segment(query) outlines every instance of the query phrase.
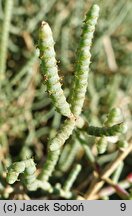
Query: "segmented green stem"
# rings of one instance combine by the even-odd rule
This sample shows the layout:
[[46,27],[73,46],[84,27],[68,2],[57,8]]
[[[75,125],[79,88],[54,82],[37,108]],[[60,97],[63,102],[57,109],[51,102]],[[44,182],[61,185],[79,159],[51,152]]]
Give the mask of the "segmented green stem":
[[11,184],[12,184],[16,182],[20,173],[24,172],[25,168],[25,164],[22,160],[22,162],[16,162],[11,165],[8,169],[7,177],[6,178],[8,183]]
[[112,136],[116,135],[120,133],[125,133],[126,131],[126,125],[124,123],[120,123],[118,124],[117,124],[111,127],[101,127],[103,128],[99,127],[89,126],[87,130],[88,134],[91,135],[100,137],[105,136]]
[[[113,108],[108,114],[107,118],[104,123],[103,125],[107,127],[111,127],[112,126],[121,120],[122,114],[121,115],[121,110],[118,108]],[[102,154],[106,151],[108,143],[107,138],[104,136],[102,137],[98,140],[96,144],[97,148],[99,154]]]
[[33,160],[34,159],[28,159],[30,160],[25,160],[25,170],[23,174],[24,183],[28,190],[33,191],[37,190],[39,188],[43,189],[50,192],[52,191],[52,187],[51,186],[48,182],[43,182],[45,181],[41,182],[40,180],[36,179],[36,174],[35,176],[36,168],[35,164]]
[[105,126],[109,126],[109,127],[118,122],[121,120],[122,116],[121,110],[118,108],[115,108],[111,109],[111,110],[108,115],[106,121],[104,123]]
[[61,87],[61,83],[59,81],[60,78],[59,78],[57,65],[55,55],[54,45],[54,41],[52,36],[52,32],[48,24],[49,23],[47,23],[43,21],[41,24],[41,27],[39,33],[39,42],[38,46],[40,50],[41,67],[43,76],[45,80],[45,83],[47,87],[48,92],[58,112],[59,112],[63,115],[70,118],[72,116],[69,104],[67,102],[63,91]]
[[81,112],[83,105],[88,82],[88,77],[90,61],[91,56],[90,52],[90,48],[92,43],[93,36],[95,29],[95,25],[96,25],[99,14],[99,9],[98,5],[93,5],[89,12],[86,14],[86,18],[84,22],[83,30],[80,42],[79,47],[77,51],[76,69],[75,74],[75,78],[73,82],[73,87],[71,95],[70,104],[71,102],[71,109],[72,113],[76,116],[79,116]]
[[75,126],[75,119],[73,118],[71,119],[69,119],[65,120],[64,124],[63,124],[61,129],[55,137],[56,138],[54,138],[50,141],[49,146],[50,151],[55,151],[61,148],[61,147],[70,136],[71,135],[73,130]]
[[96,144],[97,148],[99,154],[102,154],[106,151],[108,143],[106,136],[104,136],[100,138],[99,139]]
[[25,165],[25,169],[23,175],[24,183],[27,187],[27,188],[31,186],[36,180],[36,174],[35,176],[36,168],[35,164],[33,160],[34,159],[28,159],[30,160],[26,160],[24,161]]
[[48,181],[49,178],[54,170],[54,169],[59,157],[60,151],[61,146],[62,146],[72,133],[73,130],[75,126],[75,120],[76,119],[73,118],[65,120],[64,124],[63,124],[61,129],[54,138],[50,141],[49,142],[49,148],[48,157],[45,163],[41,173],[40,175],[40,179],[44,181]]
[[75,165],[75,166],[71,172],[68,178],[65,183],[63,188],[65,192],[66,191],[70,191],[71,188],[78,175],[81,170],[81,166],[82,165],[79,164]]
[[54,191],[53,190],[51,186],[48,182],[41,181],[37,179],[36,174],[36,167],[34,162],[33,159],[30,159],[19,162],[16,162],[11,165],[8,169],[7,178],[6,178],[8,183],[11,184],[15,183],[18,179],[20,173],[21,174],[21,178],[20,179],[25,186],[29,191],[34,191],[40,188],[46,191],[50,192]]
[[40,175],[39,178],[40,180],[44,181],[48,181],[50,176],[51,176],[53,171],[54,171],[55,166],[58,160],[60,154],[60,150],[56,150],[58,151],[52,151],[54,152],[49,151],[48,153],[48,157],[44,165]]
[[5,76],[6,65],[7,51],[8,45],[8,41],[10,26],[12,12],[13,4],[13,0],[6,0],[5,3],[5,13],[3,23],[2,33],[1,38],[0,55],[0,80],[3,80]]

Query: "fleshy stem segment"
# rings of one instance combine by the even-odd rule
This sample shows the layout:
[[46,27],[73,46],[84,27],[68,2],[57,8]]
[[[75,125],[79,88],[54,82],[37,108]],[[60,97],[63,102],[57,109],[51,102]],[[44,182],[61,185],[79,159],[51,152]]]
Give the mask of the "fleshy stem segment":
[[64,124],[63,124],[61,129],[57,135],[49,142],[49,148],[51,151],[55,151],[61,148],[61,147],[70,136],[71,135],[76,123],[74,118],[69,119],[65,120]]
[[53,172],[57,162],[60,154],[60,150],[56,150],[58,151],[54,151],[52,152],[50,151],[49,150],[47,159],[43,167],[40,176],[39,174],[39,179],[45,182],[46,180],[46,182],[50,179],[48,178],[52,175],[52,171]]
[[[110,127],[116,124],[118,120],[119,123],[119,119],[120,120],[122,116],[121,114],[121,110],[118,108],[114,108],[112,109],[111,109],[107,116],[107,118],[104,123],[104,125],[103,123],[104,127]],[[100,137],[96,144],[97,148],[99,154],[102,154],[106,151],[107,147],[108,141],[106,136],[102,136],[101,139]]]
[[125,124],[124,123],[120,123],[115,125],[114,125],[110,127],[99,127],[89,126],[87,129],[88,134],[91,135],[99,137],[106,136],[112,136],[116,135],[120,133],[125,133],[127,129]]
[[58,160],[60,153],[60,149],[61,147],[69,137],[72,133],[73,130],[75,126],[75,120],[74,118],[72,119],[66,119],[61,129],[58,133],[53,139],[49,141],[49,150],[47,159],[43,167],[42,171],[40,175],[40,179],[44,181],[48,181],[50,176],[51,176],[55,166]]
[[36,167],[34,162],[33,159],[30,159],[19,162],[16,162],[11,165],[8,169],[7,177],[6,178],[8,183],[11,184],[15,183],[18,179],[19,175],[21,174],[20,178],[23,183],[29,191],[34,191],[40,188],[49,192],[53,192],[51,191],[53,190],[51,186],[48,182],[41,182],[41,181],[37,179],[36,174]]
[[71,109],[72,112],[77,118],[81,113],[85,97],[88,81],[88,77],[90,61],[91,56],[90,49],[92,42],[93,36],[95,29],[95,25],[96,25],[99,14],[99,6],[97,5],[93,5],[89,12],[86,15],[86,20],[85,18],[82,34],[80,41],[79,47],[77,51],[76,67],[75,72],[75,78],[73,81],[73,87],[70,99]]
[[45,83],[47,87],[48,92],[57,111],[63,115],[69,118],[72,116],[70,108],[70,105],[67,103],[66,98],[63,91],[61,87],[61,84],[59,80],[58,69],[55,56],[54,43],[54,42],[51,29],[49,25],[44,21],[42,21],[39,33],[39,40],[38,47],[40,51],[41,67],[43,78],[44,76]]

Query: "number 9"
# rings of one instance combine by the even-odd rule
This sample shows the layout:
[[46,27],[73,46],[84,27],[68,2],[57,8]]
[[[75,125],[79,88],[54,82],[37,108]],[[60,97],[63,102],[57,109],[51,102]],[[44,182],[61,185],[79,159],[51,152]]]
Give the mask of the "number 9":
[[119,210],[124,211],[126,210],[126,204],[125,203],[121,203],[120,205],[121,209]]

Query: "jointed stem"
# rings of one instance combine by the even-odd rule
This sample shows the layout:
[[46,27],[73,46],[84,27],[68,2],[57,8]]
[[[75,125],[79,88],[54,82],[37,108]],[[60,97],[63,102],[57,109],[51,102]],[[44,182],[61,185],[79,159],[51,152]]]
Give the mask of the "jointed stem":
[[58,160],[60,154],[60,150],[58,150],[51,152],[50,150],[48,153],[47,159],[42,169],[42,171],[39,177],[39,179],[41,179],[43,181],[48,181],[50,176],[51,176],[53,171],[54,171],[55,166]]
[[85,97],[88,81],[89,68],[91,56],[90,50],[92,42],[93,36],[95,30],[95,26],[99,15],[99,9],[98,5],[93,5],[91,9],[86,15],[86,20],[85,18],[83,29],[81,38],[79,46],[77,52],[76,68],[75,75],[72,86],[73,86],[71,96],[70,98],[71,108],[72,113],[77,117],[81,114],[82,109]]

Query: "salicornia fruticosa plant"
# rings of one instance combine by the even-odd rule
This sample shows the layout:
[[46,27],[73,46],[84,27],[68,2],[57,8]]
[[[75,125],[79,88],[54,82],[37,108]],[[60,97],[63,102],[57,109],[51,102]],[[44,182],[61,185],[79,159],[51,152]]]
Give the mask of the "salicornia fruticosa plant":
[[[82,108],[84,101],[87,85],[90,60],[90,49],[97,19],[99,14],[99,7],[94,4],[90,11],[86,14],[86,18],[84,22],[83,31],[80,42],[78,50],[76,65],[75,79],[73,82],[73,87],[72,94],[75,93],[71,100],[71,111],[70,108],[70,104],[67,102],[59,81],[58,71],[56,63],[54,47],[54,43],[51,30],[48,24],[43,21],[40,28],[39,35],[39,40],[38,47],[40,51],[41,70],[45,80],[48,92],[52,99],[56,109],[64,116],[69,117],[65,121],[61,128],[61,129],[55,137],[49,141],[48,152],[48,156],[41,173],[40,172],[39,179],[42,181],[47,182],[53,171],[58,159],[60,152],[61,147],[69,137],[72,133],[75,127],[77,119],[81,113]],[[77,113],[74,109],[79,110]],[[20,174],[18,172],[16,176]]]
[[[81,51],[78,55],[76,64],[75,81],[78,84],[73,84],[74,88],[74,89],[71,91],[75,93],[74,97],[72,101],[71,106],[72,114],[69,119],[65,120],[64,124],[63,124],[61,129],[55,137],[50,141],[49,142],[49,154],[48,161],[44,167],[44,170],[40,176],[42,180],[43,179],[47,178],[51,175],[51,171],[52,171],[54,167],[52,166],[46,166],[54,162],[54,165],[56,165],[58,152],[61,146],[62,146],[72,133],[74,128],[76,124],[76,120],[80,114],[84,100],[85,95],[87,86],[90,58],[90,48],[93,36],[93,34],[99,13],[99,7],[96,5],[94,5],[86,16],[85,23],[83,27],[83,31],[81,41],[80,39],[79,49],[81,49]],[[49,28],[48,24],[44,22],[43,21],[41,26],[40,33],[40,43],[39,47],[40,51],[41,51],[40,56],[42,63],[42,70],[46,73],[47,77],[47,87],[50,90],[54,88],[58,83],[59,87],[60,87],[57,74],[55,74],[53,78],[48,77],[49,75],[47,71],[51,69],[51,67],[53,63],[53,67],[56,63],[56,61],[53,57],[53,62],[51,66],[46,64],[49,62],[49,55],[53,56],[54,57],[53,43],[53,39],[52,38],[51,48],[48,49],[44,43],[44,40],[46,37],[49,44],[49,38],[51,39],[51,31]],[[59,94],[59,99],[61,102],[61,96],[63,101],[64,94],[55,91],[55,88],[51,95],[52,97],[53,95],[56,100],[58,100],[58,96]],[[72,105],[75,109],[79,109],[79,112],[77,113],[72,110]],[[57,82],[56,84],[56,80],[54,84],[54,79],[57,75]],[[60,104],[61,108],[64,109],[64,104]],[[78,101],[78,104],[73,105],[75,101]],[[81,79],[83,80],[83,83],[80,83]],[[49,81],[51,85],[48,85]],[[55,68],[55,73],[56,71],[56,66]],[[57,106],[56,104],[55,102],[55,106]],[[46,35],[50,34],[49,36]],[[47,172],[45,170],[46,168]],[[81,99],[80,97],[81,94]],[[52,156],[55,155],[54,157]]]
[[[130,177],[125,180],[125,184],[118,182],[123,170],[123,166],[119,162],[124,160],[131,150],[131,141],[122,117],[120,109],[116,108],[117,94],[119,87],[122,81],[121,76],[113,72],[117,70],[118,66],[112,53],[112,64],[109,58],[109,47],[112,31],[99,23],[99,30],[97,30],[95,43],[92,42],[99,13],[99,5],[93,5],[86,15],[85,19],[83,23],[81,36],[78,30],[81,23],[81,18],[88,0],[75,1],[65,4],[65,2],[52,0],[44,4],[42,0],[31,3],[29,0],[20,2],[15,0],[15,2],[6,0],[0,9],[4,6],[4,10],[1,16],[3,28],[0,30],[1,36],[0,82],[1,89],[0,100],[0,155],[2,159],[0,162],[0,197],[5,198],[25,198],[37,196],[37,190],[41,191],[41,195],[46,194],[46,196],[69,199],[93,199],[94,196],[105,198],[98,191],[104,183],[109,184],[120,198],[131,198],[130,194],[124,189],[130,187]],[[98,61],[98,53],[104,45],[104,51],[108,59],[108,64],[113,74],[109,84],[108,82],[110,75],[102,77],[102,74],[98,75],[98,70],[102,64],[95,66]],[[80,36],[80,41],[77,50],[76,59],[74,62],[73,52],[75,44]],[[35,51],[32,38],[36,36],[36,32],[38,36],[37,51]],[[72,79],[69,75],[65,74],[65,68],[72,72],[74,63],[74,73]],[[93,170],[93,180],[89,187],[87,192],[83,195],[86,188],[92,175],[91,170]],[[59,76],[64,68],[64,81],[65,87],[62,86],[62,78]],[[45,16],[47,20],[51,16],[51,28],[46,21],[41,21]],[[113,13],[115,18],[120,8],[118,3]],[[93,61],[91,75],[89,77],[89,64]],[[91,58],[91,44],[95,44],[92,49],[93,51],[93,60]],[[55,56],[60,57],[61,63],[59,66]],[[120,21],[115,19],[116,23],[114,28],[118,27]],[[102,118],[102,113],[108,113],[107,118]],[[123,18],[124,19],[127,10],[125,6]],[[26,46],[25,50],[21,49],[22,43]],[[41,23],[39,29],[39,34],[37,33],[39,21]],[[14,152],[19,147],[19,154]],[[22,18],[18,24],[18,16]],[[101,53],[100,58],[105,58]],[[30,19],[28,19],[28,13],[30,13]],[[75,35],[75,41],[71,40]],[[53,10],[54,18],[51,15]],[[9,39],[9,43],[4,43]],[[108,167],[103,167],[108,163]],[[79,197],[81,193],[84,197]],[[41,73],[39,73],[39,64],[40,68]],[[102,20],[102,11],[100,20]],[[103,27],[103,33],[100,31]],[[106,85],[105,89],[102,87]],[[113,174],[112,178],[109,176]],[[55,47],[57,52],[56,56]]]

